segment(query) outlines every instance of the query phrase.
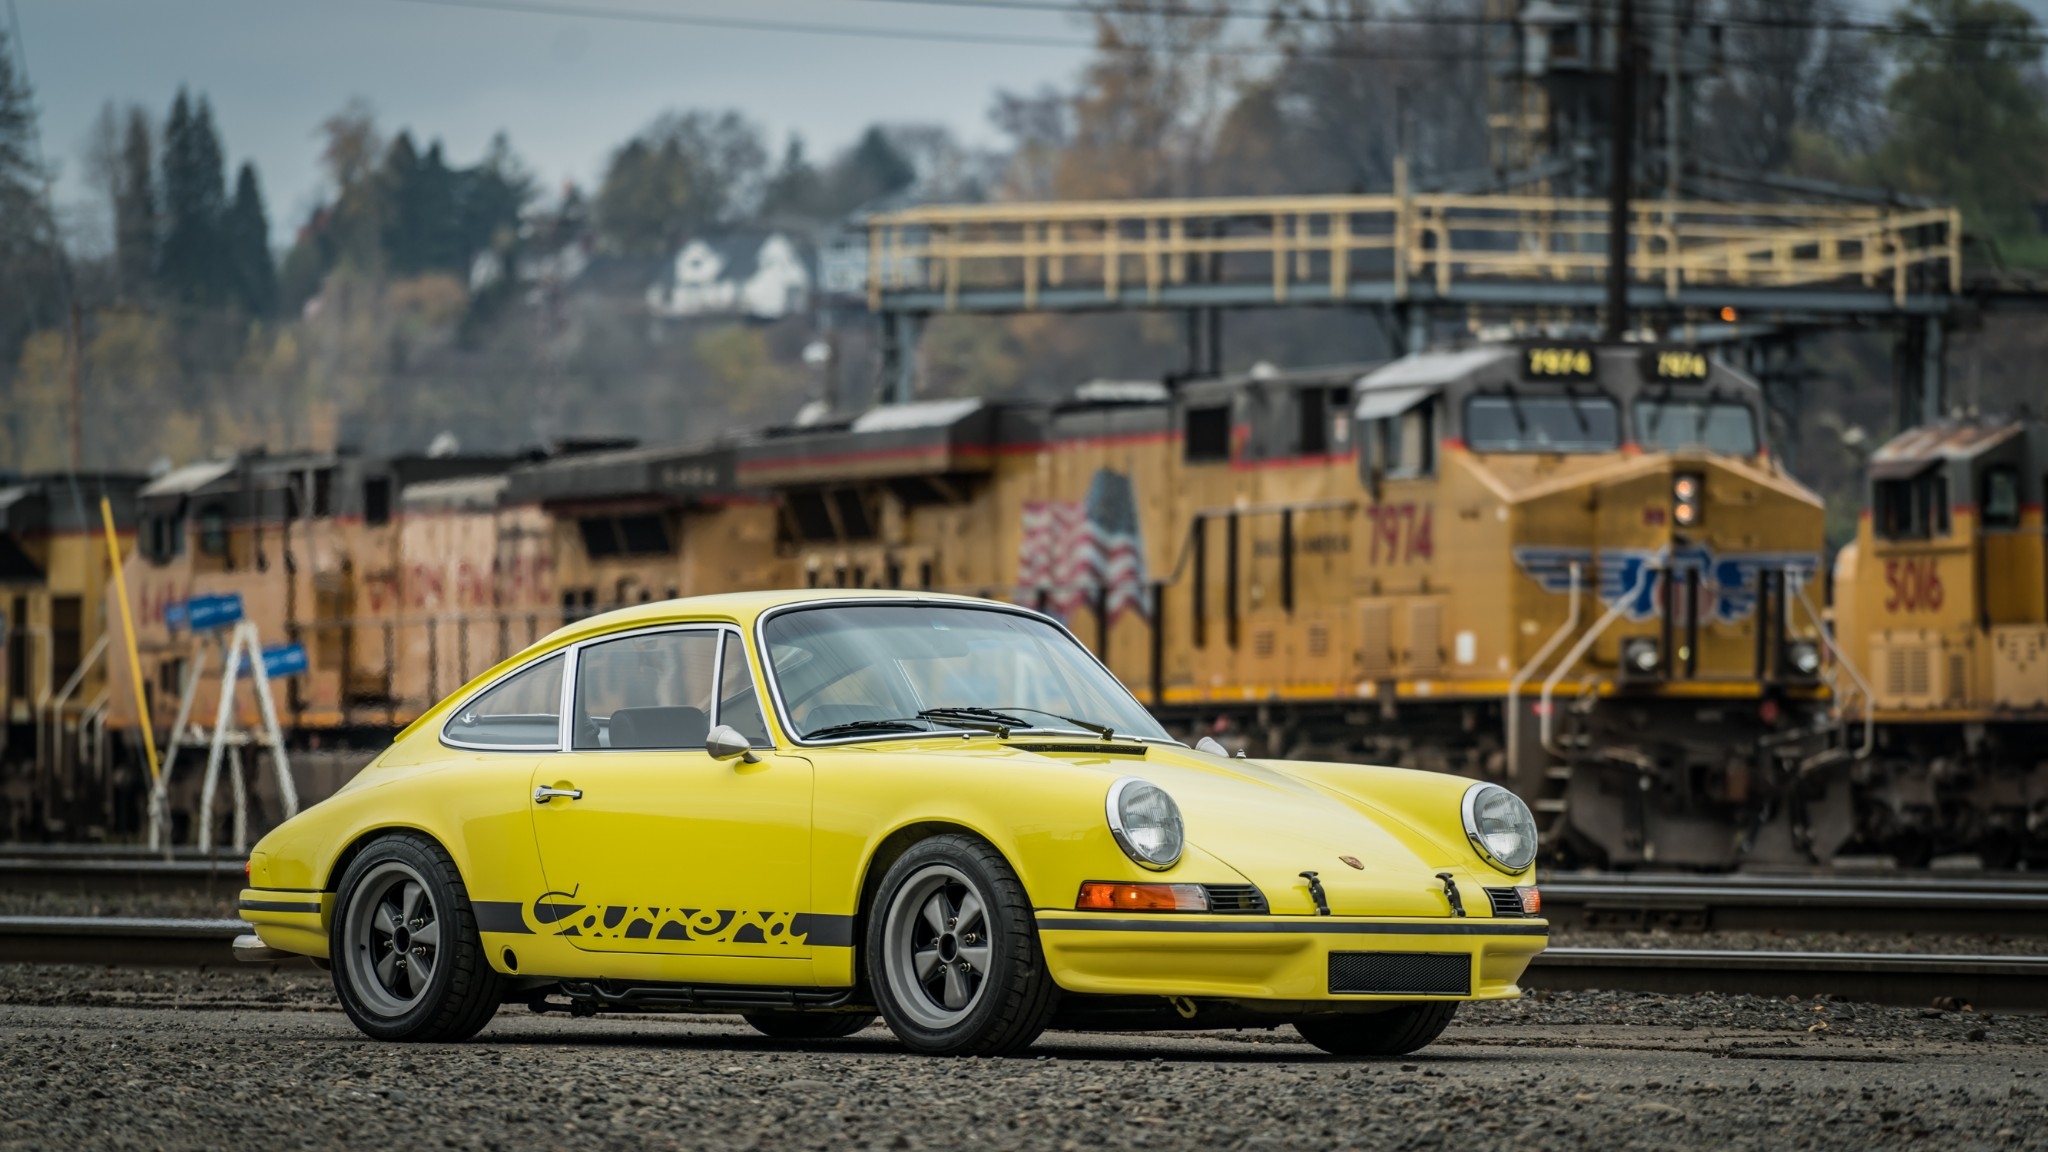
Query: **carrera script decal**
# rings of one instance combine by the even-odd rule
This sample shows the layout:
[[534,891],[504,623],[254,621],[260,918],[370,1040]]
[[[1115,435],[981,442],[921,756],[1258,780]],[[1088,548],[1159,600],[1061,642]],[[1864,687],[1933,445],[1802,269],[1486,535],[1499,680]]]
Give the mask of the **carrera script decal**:
[[[1596,565],[1593,549],[1524,546],[1514,549],[1513,556],[1523,572],[1549,592],[1563,594],[1569,592],[1571,563],[1580,564],[1582,590],[1596,592],[1600,600],[1611,606],[1634,592],[1623,612],[1633,623],[1661,616],[1663,578],[1685,581],[1689,574],[1698,573],[1699,617],[1730,624],[1752,617],[1756,606],[1761,571],[1786,571],[1802,584],[1811,584],[1820,570],[1819,553],[1795,552],[1732,553],[1719,556],[1702,545],[1672,551],[1644,549],[1599,549]],[[1644,569],[1663,567],[1644,580]]]
[[680,944],[772,944],[800,946],[809,942],[805,915],[791,912],[600,904],[578,901],[577,890],[546,892],[530,904],[530,920],[540,934],[591,939],[644,940]]

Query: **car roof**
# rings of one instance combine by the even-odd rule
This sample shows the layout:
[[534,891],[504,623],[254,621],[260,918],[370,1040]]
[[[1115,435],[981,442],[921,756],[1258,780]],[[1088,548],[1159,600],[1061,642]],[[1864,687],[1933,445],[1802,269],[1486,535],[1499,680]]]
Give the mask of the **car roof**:
[[850,600],[870,601],[941,602],[1009,608],[1015,607],[980,598],[935,592],[832,588],[748,591],[662,600],[612,610],[580,620],[550,635],[544,643],[572,633],[582,635],[614,631],[643,625],[696,620],[721,620],[748,626],[767,610],[791,604]]

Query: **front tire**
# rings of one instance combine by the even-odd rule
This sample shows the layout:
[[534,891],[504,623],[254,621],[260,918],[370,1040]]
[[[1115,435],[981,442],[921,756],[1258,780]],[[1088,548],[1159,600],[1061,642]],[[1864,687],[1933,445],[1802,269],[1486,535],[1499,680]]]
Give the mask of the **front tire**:
[[418,833],[401,833],[378,839],[363,850],[343,873],[330,930],[331,970],[338,997],[351,1020],[369,1037],[390,1041],[453,1041],[470,1038],[489,1021],[502,1000],[503,982],[486,960],[473,912],[457,868],[437,842]]
[[1449,1024],[1459,1006],[1457,1001],[1426,1001],[1401,1005],[1385,1012],[1320,1016],[1296,1021],[1294,1027],[1307,1041],[1328,1053],[1343,1056],[1401,1056],[1417,1051],[1437,1039]]
[[897,1037],[914,1051],[936,1055],[1005,1055],[1027,1048],[1044,1029],[1054,1006],[1055,986],[1043,962],[1030,903],[1014,871],[993,847],[968,835],[946,834],[923,840],[906,851],[886,872],[867,923],[865,953],[870,985],[883,1017]]
[[817,1040],[849,1037],[875,1023],[876,1017],[870,1014],[841,1014],[782,1012],[745,1013],[743,1019],[758,1032],[771,1038],[789,1040]]

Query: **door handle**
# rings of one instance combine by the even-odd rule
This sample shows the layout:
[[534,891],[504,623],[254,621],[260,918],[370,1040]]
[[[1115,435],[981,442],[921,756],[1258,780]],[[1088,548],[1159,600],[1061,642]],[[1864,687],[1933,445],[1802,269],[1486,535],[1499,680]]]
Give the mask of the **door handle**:
[[561,797],[573,800],[580,799],[583,795],[583,791],[579,789],[564,789],[545,786],[536,786],[533,795],[534,802],[541,804],[548,804],[553,798]]

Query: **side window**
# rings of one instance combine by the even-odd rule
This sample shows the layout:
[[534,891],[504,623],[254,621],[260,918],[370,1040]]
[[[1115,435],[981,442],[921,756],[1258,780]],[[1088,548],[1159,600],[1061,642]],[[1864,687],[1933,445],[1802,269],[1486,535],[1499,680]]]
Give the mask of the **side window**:
[[759,706],[755,687],[743,645],[736,635],[727,632],[724,647],[718,722],[733,728],[743,735],[756,747],[769,747],[770,742]]
[[2010,529],[2018,527],[2020,510],[2018,469],[2010,465],[1995,465],[1986,470],[1982,500],[1982,523],[1986,529]]
[[1190,462],[1228,461],[1230,457],[1230,408],[1226,405],[1187,409],[1185,415],[1184,458]]
[[579,651],[574,715],[574,747],[578,749],[702,749],[709,729],[719,632],[707,630],[659,632],[629,636],[587,645]]
[[558,654],[517,673],[471,700],[443,728],[443,738],[455,744],[496,748],[553,749],[558,746],[558,736],[563,658]]

